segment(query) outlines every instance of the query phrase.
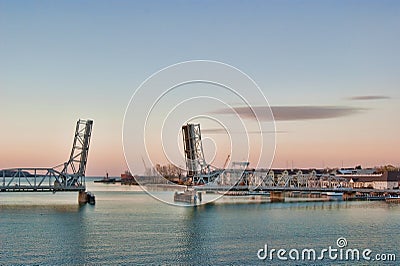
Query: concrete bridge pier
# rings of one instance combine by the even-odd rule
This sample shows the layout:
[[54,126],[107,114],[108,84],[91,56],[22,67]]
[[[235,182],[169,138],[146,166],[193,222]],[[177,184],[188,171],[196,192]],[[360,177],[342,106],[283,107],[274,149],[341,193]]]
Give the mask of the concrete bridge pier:
[[284,202],[285,200],[285,192],[281,191],[271,191],[270,194],[270,198],[271,202]]
[[92,205],[96,204],[95,203],[95,197],[93,193],[85,191],[79,191],[78,194],[78,203],[81,205],[88,203]]
[[79,191],[78,194],[78,203],[81,204],[86,204],[88,201],[86,191]]

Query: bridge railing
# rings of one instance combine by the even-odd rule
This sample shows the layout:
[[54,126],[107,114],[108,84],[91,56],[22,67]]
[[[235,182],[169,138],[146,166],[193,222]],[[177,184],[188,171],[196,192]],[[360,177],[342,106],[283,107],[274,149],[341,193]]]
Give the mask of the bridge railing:
[[75,181],[73,185],[67,181],[75,178],[70,175],[66,175],[52,168],[17,168],[13,169],[8,169],[0,170],[0,192],[19,192],[17,191],[25,192],[30,191],[34,192],[39,191],[43,192],[48,191],[56,192],[57,191],[85,191],[85,184],[84,177],[79,178],[77,183]]

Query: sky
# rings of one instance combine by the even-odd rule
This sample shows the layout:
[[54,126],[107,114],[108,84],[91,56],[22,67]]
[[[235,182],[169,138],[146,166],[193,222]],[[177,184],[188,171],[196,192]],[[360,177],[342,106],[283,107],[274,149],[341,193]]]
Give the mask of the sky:
[[[124,115],[131,97],[140,84],[157,71],[176,63],[191,60],[213,60],[231,65],[246,73],[256,82],[267,99],[276,120],[276,149],[272,167],[349,167],[357,165],[368,167],[386,164],[400,165],[400,119],[400,1],[135,1],[0,1],[0,137],[0,169],[16,167],[51,167],[67,160],[70,152],[76,119],[94,119],[93,134],[86,175],[103,176],[107,170],[111,176],[117,176],[127,169],[123,149],[122,135]],[[239,104],[231,103],[240,117],[247,121],[253,119]],[[225,106],[207,110],[207,114],[228,115]],[[229,151],[221,150],[216,164],[222,165]],[[216,137],[215,128],[203,128],[205,137]],[[140,160],[131,171],[142,173],[144,168]],[[209,161],[214,152],[205,152]],[[261,110],[266,106],[253,106]],[[211,142],[204,146],[213,147]],[[262,163],[258,167],[267,167]]]

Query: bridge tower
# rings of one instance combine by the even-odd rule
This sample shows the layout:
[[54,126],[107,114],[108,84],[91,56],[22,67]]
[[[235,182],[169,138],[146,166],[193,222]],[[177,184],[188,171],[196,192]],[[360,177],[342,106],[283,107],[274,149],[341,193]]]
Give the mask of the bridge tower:
[[72,149],[69,160],[64,163],[63,171],[62,169],[61,174],[69,178],[65,181],[67,186],[73,186],[79,184],[85,184],[85,174],[88,155],[93,124],[93,120],[78,120],[76,126]]
[[202,143],[201,136],[200,124],[188,124],[182,126],[183,139],[184,145],[184,151],[186,163],[187,176],[188,182],[195,185],[200,184],[204,184],[209,182],[208,178],[208,174],[210,171],[209,166],[205,161]]

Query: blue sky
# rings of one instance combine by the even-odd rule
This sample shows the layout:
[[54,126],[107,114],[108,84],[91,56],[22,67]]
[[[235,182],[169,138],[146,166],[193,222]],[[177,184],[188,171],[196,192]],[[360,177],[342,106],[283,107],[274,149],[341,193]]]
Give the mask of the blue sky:
[[[287,161],[295,161],[299,167],[328,165],[339,165],[342,160],[348,165],[359,164],[372,166],[384,163],[400,164],[396,151],[400,148],[398,137],[400,130],[399,120],[400,50],[400,3],[396,1],[4,1],[0,0],[0,96],[2,100],[0,122],[3,128],[1,141],[0,168],[19,166],[52,166],[67,158],[75,121],[79,117],[95,119],[94,133],[87,174],[100,175],[107,171],[116,176],[125,169],[121,140],[123,115],[131,95],[141,82],[156,71],[174,63],[196,59],[208,59],[228,63],[244,71],[256,81],[273,106],[342,106],[367,109],[360,114],[337,118],[278,122],[277,129],[289,132],[277,135],[277,151],[276,166],[285,167]],[[364,100],[348,100],[351,96],[387,95],[388,99]],[[325,159],[315,156],[326,146]]]

